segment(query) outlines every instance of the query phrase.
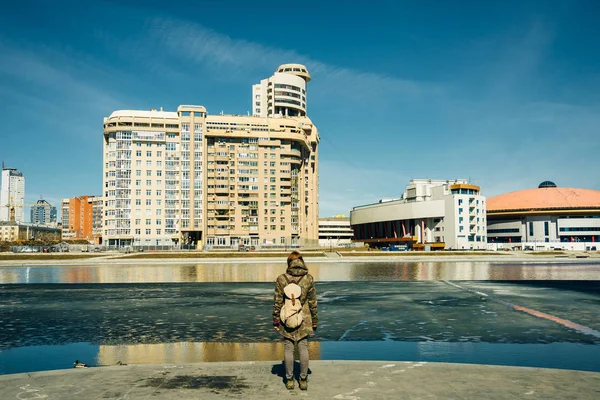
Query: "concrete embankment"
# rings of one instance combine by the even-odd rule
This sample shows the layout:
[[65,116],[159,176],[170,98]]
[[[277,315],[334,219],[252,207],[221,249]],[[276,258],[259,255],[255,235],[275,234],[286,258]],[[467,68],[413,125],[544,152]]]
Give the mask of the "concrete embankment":
[[104,367],[38,372],[0,376],[0,398],[4,400],[47,399],[75,400],[86,399],[144,399],[171,400],[223,398],[258,399],[278,399],[284,396],[302,396],[307,398],[348,400],[369,399],[511,399],[519,398],[536,399],[600,399],[600,373],[566,370],[478,365],[408,362],[311,361],[308,391],[300,391],[297,384],[293,391],[286,390],[283,383],[283,369],[282,362],[261,362],[204,363],[173,365],[137,365]]

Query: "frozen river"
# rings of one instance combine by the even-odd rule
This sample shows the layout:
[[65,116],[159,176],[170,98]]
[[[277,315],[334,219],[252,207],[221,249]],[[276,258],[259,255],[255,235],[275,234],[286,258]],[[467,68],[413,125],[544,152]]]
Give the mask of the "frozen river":
[[[567,264],[483,263],[315,263],[308,266],[317,279],[320,320],[319,329],[310,346],[312,359],[359,359],[409,361],[433,361],[519,365],[600,371],[600,265],[592,263]],[[271,316],[273,282],[282,269],[280,264],[258,263],[238,264],[202,263],[204,264],[57,266],[1,267],[0,273],[0,374],[70,367],[76,358],[92,365],[110,365],[118,363],[171,363],[242,360],[276,360],[282,357],[282,348],[272,327]]]

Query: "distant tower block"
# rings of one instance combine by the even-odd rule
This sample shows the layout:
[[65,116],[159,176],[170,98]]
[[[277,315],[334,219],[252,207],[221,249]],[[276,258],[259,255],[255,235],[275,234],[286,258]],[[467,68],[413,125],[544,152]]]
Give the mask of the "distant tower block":
[[24,197],[25,179],[22,173],[13,168],[6,168],[3,163],[0,196],[0,221],[9,221],[13,220],[17,222],[24,222]]

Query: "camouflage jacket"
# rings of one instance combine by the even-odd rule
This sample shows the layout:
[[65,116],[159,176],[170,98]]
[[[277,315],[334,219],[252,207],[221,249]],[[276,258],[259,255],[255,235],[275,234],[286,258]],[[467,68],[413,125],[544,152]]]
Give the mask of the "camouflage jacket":
[[[274,324],[279,324],[279,332],[285,337],[297,341],[305,337],[313,334],[313,325],[318,324],[318,316],[316,290],[314,284],[314,278],[308,272],[307,268],[301,260],[294,260],[286,271],[286,274],[281,275],[277,278],[274,298],[273,315]],[[297,281],[302,290],[300,299],[303,304],[302,310],[303,318],[303,322],[299,327],[292,329],[288,328],[282,323],[280,323],[280,311],[284,303],[284,288],[287,284],[285,276],[290,280]]]

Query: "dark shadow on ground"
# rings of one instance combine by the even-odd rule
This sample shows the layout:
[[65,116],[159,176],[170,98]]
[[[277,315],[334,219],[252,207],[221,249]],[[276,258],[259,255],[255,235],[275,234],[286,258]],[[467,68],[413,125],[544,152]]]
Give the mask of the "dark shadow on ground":
[[[271,369],[272,374],[277,376],[281,378],[283,383],[285,383],[285,366],[283,360],[281,363],[275,364],[272,367],[272,371]],[[299,379],[300,369],[300,364],[298,361],[294,361],[294,380],[298,380]],[[309,366],[308,373],[308,375],[313,374]]]

